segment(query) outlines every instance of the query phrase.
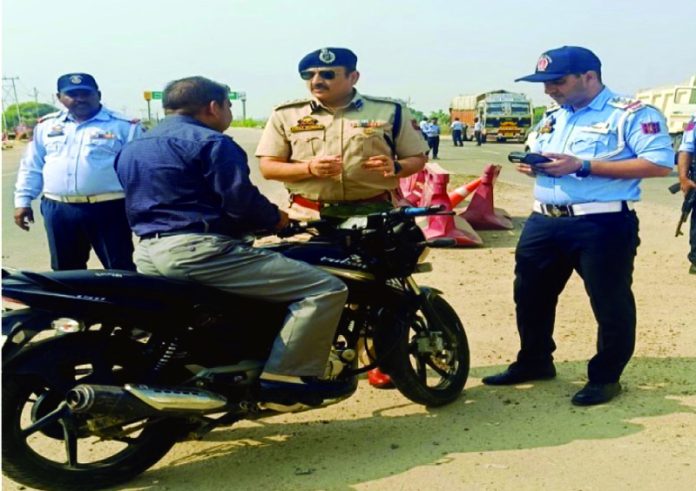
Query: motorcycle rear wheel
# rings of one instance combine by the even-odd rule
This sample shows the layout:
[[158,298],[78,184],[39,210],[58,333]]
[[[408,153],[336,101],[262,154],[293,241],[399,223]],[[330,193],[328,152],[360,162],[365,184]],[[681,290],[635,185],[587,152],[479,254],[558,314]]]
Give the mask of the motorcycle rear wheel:
[[130,435],[109,440],[97,439],[86,425],[86,419],[68,415],[40,429],[27,429],[39,419],[57,408],[64,399],[66,391],[80,383],[116,385],[134,381],[140,371],[142,344],[127,339],[115,342],[97,333],[81,333],[69,335],[52,343],[57,346],[51,350],[50,363],[40,363],[47,353],[43,342],[26,350],[20,363],[4,370],[2,376],[2,449],[3,471],[8,477],[22,484],[42,489],[93,489],[111,486],[131,479],[153,465],[164,456],[177,441],[176,420],[165,419],[150,424]]
[[429,305],[428,309],[421,308],[413,319],[410,326],[404,328],[390,353],[386,358],[385,366],[395,385],[402,394],[413,402],[432,407],[445,405],[455,400],[461,393],[468,377],[470,365],[470,356],[467,338],[462,324],[453,308],[440,296],[434,293],[428,293],[427,301]]

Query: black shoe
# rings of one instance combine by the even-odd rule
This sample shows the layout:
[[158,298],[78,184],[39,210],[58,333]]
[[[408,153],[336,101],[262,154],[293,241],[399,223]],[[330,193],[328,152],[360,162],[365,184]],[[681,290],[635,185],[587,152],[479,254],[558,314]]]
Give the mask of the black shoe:
[[278,380],[272,380],[260,379],[260,399],[265,402],[272,402],[284,404],[301,403],[313,406],[318,406],[329,400],[338,400],[346,398],[357,390],[357,377],[349,377],[336,380],[322,380],[315,377],[286,377],[278,376]]
[[621,391],[621,386],[619,382],[614,383],[600,384],[588,383],[579,391],[574,395],[571,401],[574,405],[583,406],[587,406],[601,404],[609,401],[619,394]]
[[553,364],[539,368],[526,368],[513,364],[508,369],[500,373],[482,378],[482,382],[487,385],[512,385],[533,380],[546,380],[555,378],[556,374],[555,368]]

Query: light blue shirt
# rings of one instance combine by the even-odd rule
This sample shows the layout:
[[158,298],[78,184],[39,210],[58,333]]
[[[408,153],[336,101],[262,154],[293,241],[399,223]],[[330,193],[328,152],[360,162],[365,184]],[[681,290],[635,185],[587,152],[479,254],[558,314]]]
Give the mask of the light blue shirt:
[[137,120],[133,120],[102,107],[99,112],[89,120],[77,123],[66,110],[46,117],[34,128],[33,139],[21,161],[15,188],[15,207],[30,207],[32,202],[42,191],[62,196],[91,195],[123,191],[114,169],[114,159],[124,144],[142,134],[143,128]]
[[436,137],[440,135],[440,129],[439,125],[431,123],[429,123],[427,127],[424,131],[425,131],[426,136],[431,137]]
[[[619,161],[636,158],[642,158],[662,167],[672,168],[674,164],[674,153],[664,117],[657,109],[628,98],[618,96],[605,87],[587,106],[575,111],[570,106],[563,106],[556,110],[548,112],[541,126],[539,135],[531,150],[536,153],[547,152],[571,155],[585,160]],[[591,175],[583,178],[571,174],[558,177],[537,175],[534,192],[535,198],[543,203],[560,205],[590,202],[625,201],[638,201],[640,197],[640,179],[624,179]]]
[[460,132],[463,128],[463,125],[461,121],[455,121],[451,123],[451,129],[456,130],[460,130]]
[[694,115],[687,124],[684,131],[681,144],[679,148],[679,152],[688,152],[694,155],[695,151],[696,127],[696,115]]

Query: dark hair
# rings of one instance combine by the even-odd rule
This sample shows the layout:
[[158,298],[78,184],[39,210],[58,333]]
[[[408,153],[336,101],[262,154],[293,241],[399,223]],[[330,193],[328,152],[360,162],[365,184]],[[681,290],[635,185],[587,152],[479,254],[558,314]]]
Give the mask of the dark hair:
[[174,113],[192,116],[196,114],[203,108],[207,106],[212,100],[222,105],[229,95],[229,87],[200,76],[193,76],[172,81],[168,83],[164,90],[162,101],[166,114]]

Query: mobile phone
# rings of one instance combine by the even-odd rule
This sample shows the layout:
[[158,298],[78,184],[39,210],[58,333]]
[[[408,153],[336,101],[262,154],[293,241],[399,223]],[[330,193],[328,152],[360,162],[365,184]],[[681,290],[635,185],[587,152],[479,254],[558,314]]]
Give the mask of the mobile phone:
[[537,153],[519,152],[510,152],[508,155],[508,161],[515,163],[522,163],[534,166],[535,165],[543,163],[550,162],[551,159],[542,155]]

